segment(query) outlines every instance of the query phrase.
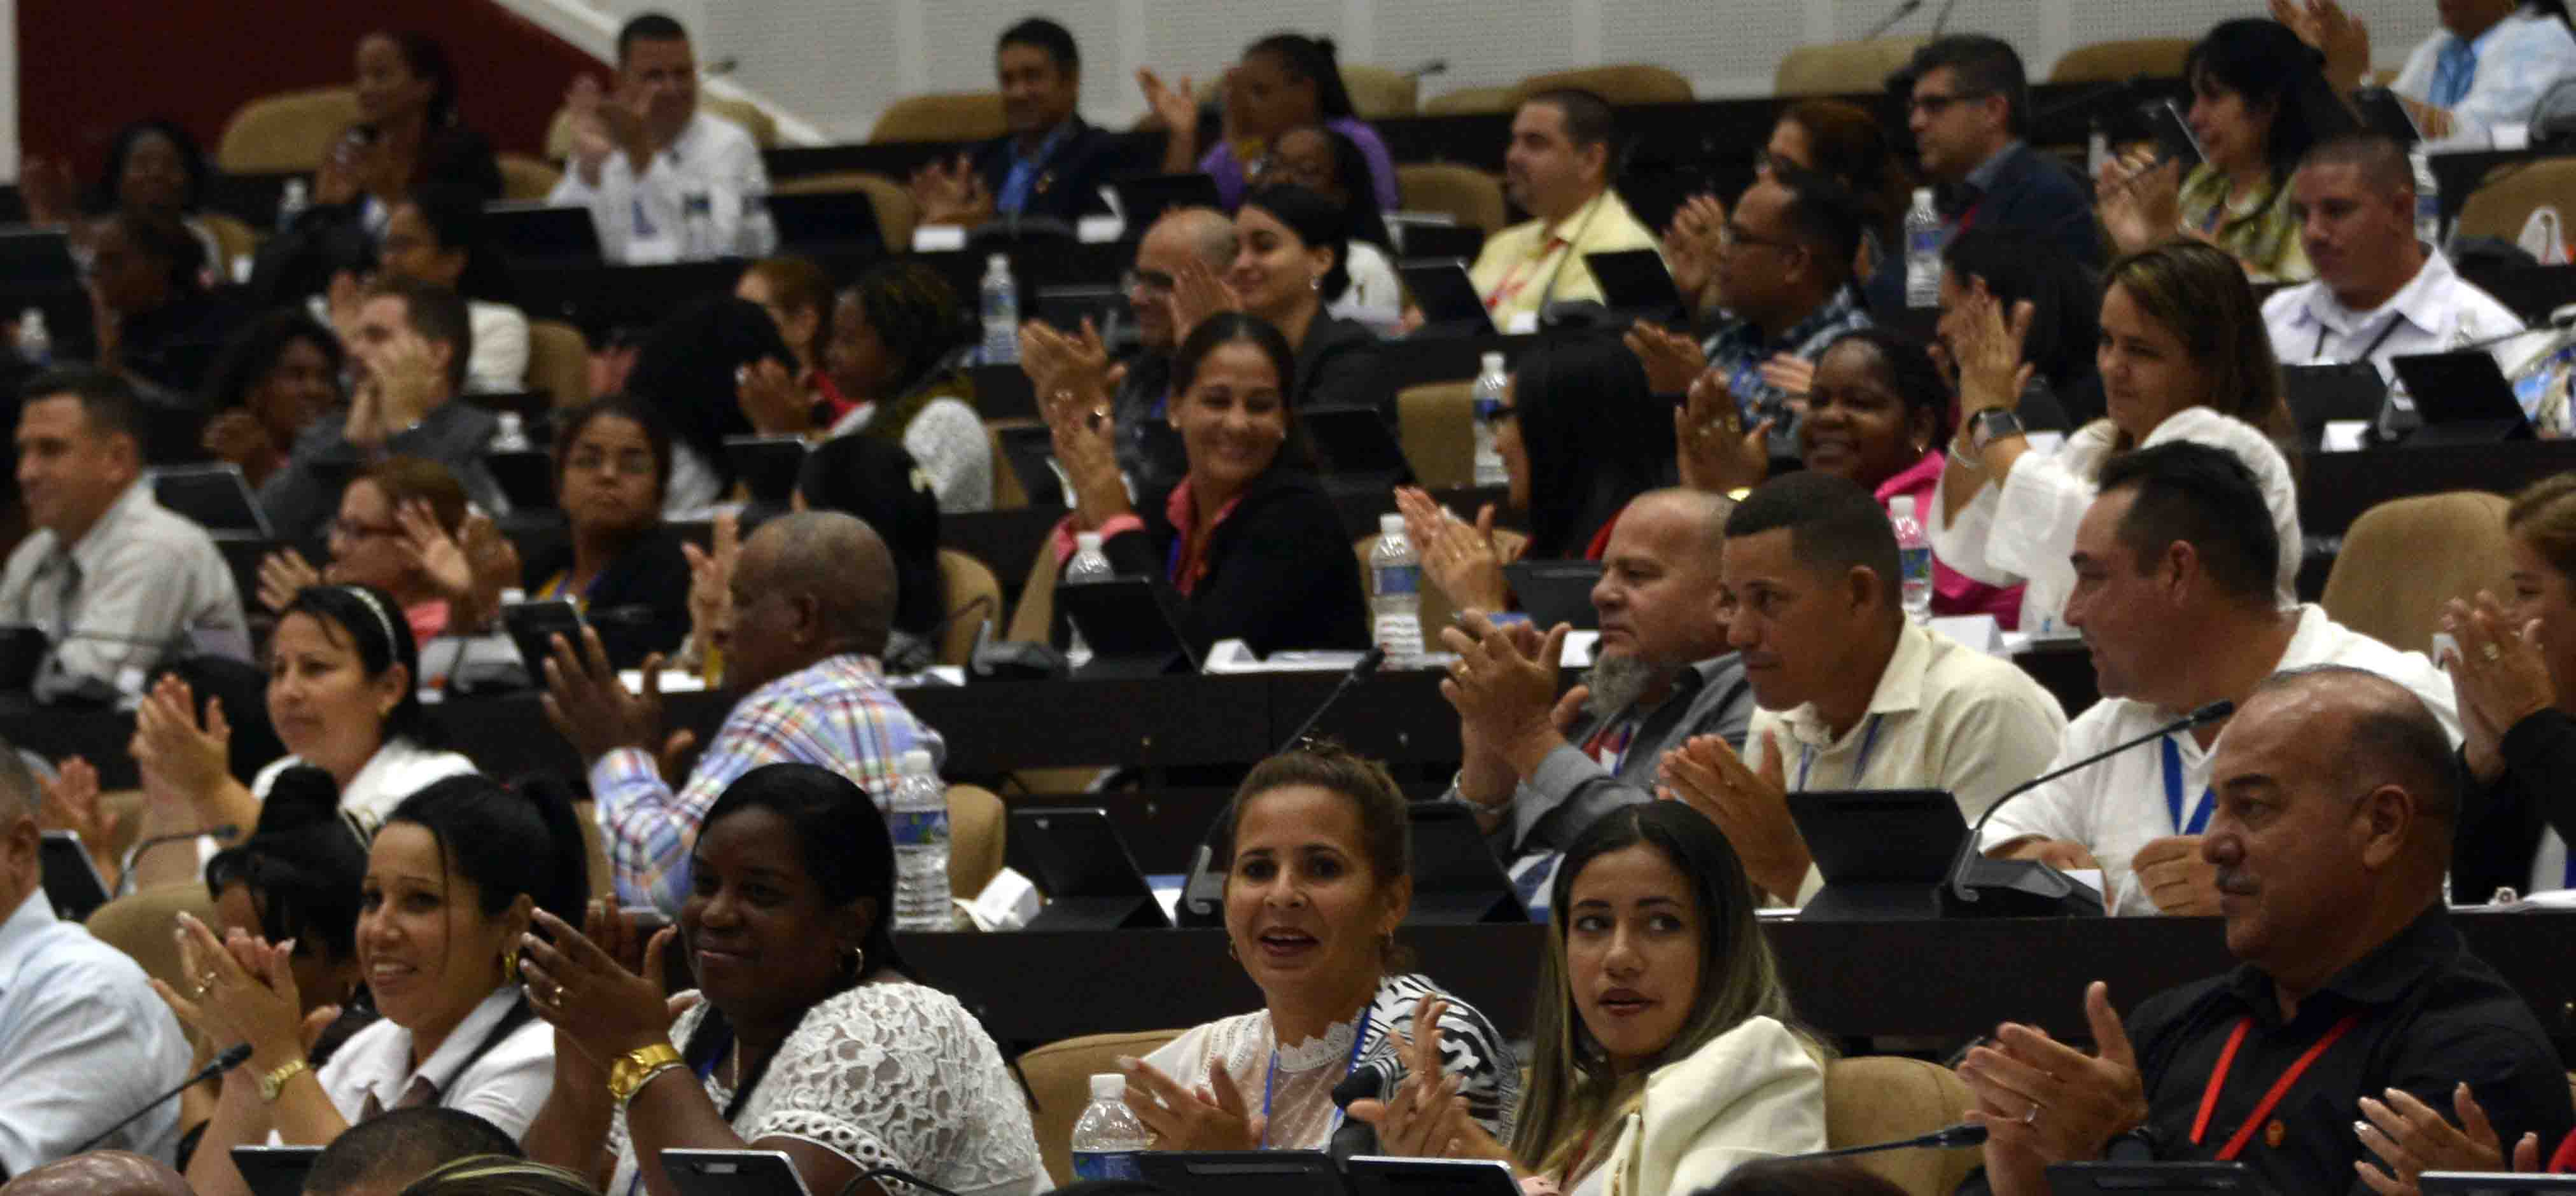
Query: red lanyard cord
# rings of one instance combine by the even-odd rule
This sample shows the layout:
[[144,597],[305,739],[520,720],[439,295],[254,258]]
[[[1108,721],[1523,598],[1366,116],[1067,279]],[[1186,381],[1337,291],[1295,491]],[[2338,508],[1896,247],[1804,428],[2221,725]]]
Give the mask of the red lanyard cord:
[[[2234,1161],[2258,1126],[2262,1124],[2303,1074],[2340,1038],[2356,1026],[2360,1015],[2352,1013],[2334,1025],[2280,1076],[2217,1154],[2216,1161]],[[2233,1061],[2252,1025],[2252,1017],[2241,1018],[2229,1037],[2208,1082],[2195,1119],[2190,1140],[2197,1147],[2203,1141]]]

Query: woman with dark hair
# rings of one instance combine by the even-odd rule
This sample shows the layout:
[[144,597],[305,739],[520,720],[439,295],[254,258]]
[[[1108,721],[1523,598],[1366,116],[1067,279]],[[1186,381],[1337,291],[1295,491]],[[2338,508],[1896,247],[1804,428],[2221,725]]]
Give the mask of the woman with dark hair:
[[1506,468],[1528,483],[1513,486],[1512,504],[1526,511],[1530,536],[1526,555],[1532,559],[1596,558],[1610,524],[1635,495],[1676,482],[1673,430],[1669,404],[1656,404],[1638,359],[1616,338],[1590,337],[1541,345],[1525,353],[1515,365],[1505,411],[1495,413],[1498,448],[1505,449]]
[[1259,161],[1246,164],[1239,147],[1252,146],[1274,151],[1277,138],[1300,126],[1323,125],[1348,136],[1366,158],[1378,207],[1391,212],[1400,206],[1393,161],[1378,133],[1358,117],[1342,79],[1333,40],[1280,31],[1250,44],[1241,61],[1224,73],[1220,97],[1221,139],[1200,155],[1198,101],[1190,78],[1168,88],[1150,68],[1136,74],[1148,108],[1169,130],[1163,169],[1166,174],[1205,173],[1215,180],[1222,204],[1230,210],[1243,200],[1249,178],[1258,172]]
[[236,313],[205,286],[206,261],[202,246],[183,224],[168,216],[121,211],[100,221],[91,240],[88,277],[98,364],[180,395],[195,392],[203,380],[206,357],[197,352],[228,340]]
[[[822,361],[849,410],[829,426],[827,437],[862,435],[902,448],[928,477],[942,512],[952,514],[988,510],[992,505],[993,465],[990,437],[974,407],[975,385],[964,369],[971,348],[965,313],[956,293],[936,271],[915,260],[898,260],[874,266],[836,299]],[[802,434],[810,431],[811,404],[798,395],[793,403],[747,403],[755,425],[765,434]],[[763,372],[773,385],[783,380]]]
[[[1819,355],[1797,441],[1804,468],[1846,478],[1866,488],[1892,513],[1903,498],[1917,523],[1926,520],[1946,461],[1940,447],[1949,440],[1950,389],[1925,345],[1891,329],[1865,328],[1839,336]],[[1760,429],[1737,438],[1724,431],[1733,406],[1721,388],[1705,377],[1693,387],[1692,406],[1675,414],[1679,472],[1684,485],[1722,495],[1761,484],[1769,473],[1768,436]],[[1991,614],[2008,629],[2019,617],[2021,588],[1988,586],[1947,567],[1935,556],[1932,610],[1937,615]]]
[[[504,393],[524,389],[529,356],[528,318],[511,301],[515,294],[500,255],[483,234],[483,200],[451,184],[423,187],[394,206],[380,241],[380,268],[384,273],[444,287],[466,299],[471,333],[466,389],[471,392]],[[353,279],[346,287],[334,283],[335,322],[341,322],[338,307],[362,301]]]
[[[769,315],[757,305],[729,296],[690,301],[652,327],[646,334],[626,378],[625,393],[657,409],[672,430],[673,452],[664,485],[664,511],[671,518],[689,518],[722,499],[734,480],[722,443],[726,437],[752,434],[755,426],[745,411],[754,395],[766,395],[768,379],[788,380],[796,358]],[[720,400],[726,394],[738,397],[735,403]]]
[[2206,158],[2177,183],[2178,167],[2153,165],[2153,156],[2142,150],[2103,165],[2097,181],[2099,216],[2118,250],[2130,254],[2176,235],[2206,241],[2235,256],[2256,283],[2301,283],[2314,275],[2301,244],[2299,222],[2292,210],[2291,177],[2310,147],[2354,128],[2356,122],[2325,81],[2317,55],[2289,28],[2269,19],[2248,18],[2221,22],[2190,50],[2182,71],[2194,94],[2186,121]]
[[336,336],[300,311],[284,307],[259,317],[237,333],[215,362],[201,394],[200,408],[212,414],[202,435],[202,447],[217,459],[238,466],[254,491],[285,464],[301,432],[338,410],[345,400],[339,386],[346,356]]
[[127,123],[113,138],[101,173],[84,194],[77,194],[67,165],[58,160],[29,159],[22,170],[20,186],[30,225],[64,227],[76,244],[86,244],[93,231],[82,218],[126,212],[179,222],[199,243],[206,262],[219,267],[224,262],[219,243],[198,215],[210,167],[192,137],[176,123],[159,117]]
[[[897,572],[894,636],[884,656],[890,660],[907,655],[907,649],[932,632],[946,613],[946,592],[938,563],[940,508],[935,496],[915,481],[919,473],[911,457],[898,445],[872,437],[850,436],[827,442],[807,456],[791,501],[792,510],[842,511],[860,518],[884,540]],[[999,611],[986,611],[999,623]]]
[[[709,806],[690,858],[691,891],[677,922],[645,939],[614,906],[595,904],[582,931],[547,913],[537,919],[554,943],[529,939],[529,986],[535,1008],[556,1032],[553,1093],[522,1142],[532,1159],[588,1174],[613,1193],[673,1192],[660,1166],[638,1166],[670,1149],[773,1150],[787,1154],[809,1192],[840,1192],[867,1167],[894,1166],[965,1196],[1019,1196],[1048,1186],[1025,1103],[992,1040],[954,997],[908,979],[892,933],[895,870],[891,839],[868,794],[839,774],[809,764],[771,764],[744,773]],[[665,953],[675,943],[685,950],[702,999],[674,1018],[661,987]]]
[[665,493],[674,451],[670,432],[656,409],[633,397],[607,396],[557,413],[552,453],[556,493],[568,527],[564,543],[530,560],[523,574],[525,590],[533,600],[572,600],[599,634],[612,664],[619,669],[638,667],[649,654],[676,651],[689,630],[688,593],[692,574],[681,536],[664,524]]
[[1757,902],[1739,858],[1713,822],[1678,799],[1622,807],[1588,825],[1564,853],[1550,880],[1551,935],[1540,973],[1530,1079],[1513,1134],[1488,1137],[1412,1078],[1394,1099],[1407,1115],[1380,1119],[1381,1151],[1497,1159],[1575,1196],[1606,1192],[1698,1192],[1746,1162],[1825,1148],[1824,1067],[1831,1051],[1798,1024],[1754,912]]
[[1302,408],[1362,406],[1377,408],[1393,427],[1392,396],[1378,382],[1379,339],[1363,323],[1331,315],[1326,306],[1342,298],[1349,286],[1348,240],[1342,215],[1327,199],[1302,187],[1275,186],[1256,193],[1236,212],[1238,254],[1223,276],[1193,257],[1176,276],[1171,298],[1174,326],[1182,336],[1214,312],[1232,310],[1257,316],[1284,337],[1297,364],[1293,405]]
[[1937,557],[1964,575],[1992,586],[2027,582],[2019,627],[2036,637],[2062,634],[2060,618],[2077,580],[2069,560],[2078,525],[2098,492],[2098,472],[2111,457],[2142,447],[2183,439],[2232,453],[2254,474],[2272,513],[2280,547],[2276,594],[2284,607],[2293,604],[2302,551],[2291,453],[2297,450],[2275,358],[2246,274],[2224,250],[2194,240],[2177,240],[2117,260],[2108,268],[2099,305],[2100,342],[2095,355],[2109,414],[2080,429],[2052,454],[2033,453],[2015,408],[2032,374],[2021,345],[2034,317],[2029,304],[2016,305],[2010,315],[1982,288],[1966,298],[1964,311],[1945,322],[1960,376],[1961,422],[1925,525]]
[[[327,583],[366,585],[387,594],[400,609],[417,645],[445,634],[451,625],[471,626],[476,620],[458,608],[477,606],[474,581],[461,553],[447,553],[439,541],[455,542],[463,537],[470,510],[464,488],[445,467],[423,458],[398,456],[380,461],[344,486],[337,518],[328,527],[326,542],[331,554],[326,567],[317,573],[292,546],[266,556],[261,564],[259,602],[274,613],[289,609],[308,587]],[[441,565],[455,569],[453,575],[442,574]]]
[[[201,721],[188,685],[173,675],[164,678],[138,707],[132,749],[148,800],[169,812],[169,826],[244,828],[256,824],[261,803],[281,773],[302,763],[319,767],[336,781],[343,809],[371,827],[403,800],[433,781],[475,770],[467,757],[430,747],[435,737],[417,696],[418,654],[404,613],[385,592],[357,584],[307,587],[281,611],[269,648],[266,714],[289,754],[263,767],[245,787],[230,769],[229,729],[220,699],[210,699]],[[216,842],[208,836],[194,859],[169,846],[135,860],[137,887],[195,880]]]
[[1331,1090],[1365,1066],[1456,1103],[1457,1119],[1478,1136],[1509,1137],[1518,1105],[1519,1072],[1508,1042],[1479,1011],[1449,996],[1427,976],[1406,972],[1410,956],[1395,937],[1413,896],[1407,802],[1383,766],[1328,743],[1272,756],[1252,768],[1230,805],[1214,851],[1225,872],[1224,919],[1230,950],[1263,995],[1263,1008],[1192,1028],[1141,1060],[1122,1059],[1126,1104],[1153,1134],[1155,1150],[1322,1150],[1342,1120]]
[[482,776],[457,776],[439,782],[402,801],[371,841],[355,941],[369,991],[384,1019],[355,1034],[319,1070],[310,1066],[300,1038],[300,994],[285,944],[237,931],[222,940],[190,916],[180,914],[186,971],[199,979],[189,995],[154,982],[174,1011],[211,1040],[252,1046],[250,1061],[227,1074],[216,1111],[187,1175],[195,1192],[231,1196],[249,1192],[230,1155],[240,1145],[327,1145],[351,1126],[392,1109],[433,1105],[478,1116],[512,1138],[529,1131],[554,1083],[555,1036],[537,1019],[521,983],[521,959],[562,916],[578,912],[589,890],[584,839],[569,797],[549,783],[505,786]]
[[2102,417],[2104,410],[2100,377],[2094,365],[2094,351],[2100,336],[2098,321],[2100,279],[2080,262],[2062,255],[2031,253],[2025,239],[2000,229],[1968,228],[1953,235],[1943,250],[1934,355],[1954,391],[1960,383],[1952,343],[1971,311],[1970,299],[1982,288],[2001,311],[2012,312],[2027,302],[2032,318],[2021,343],[2021,362],[2032,369],[2015,407],[2026,428],[2055,431],[2070,430]]
[[1278,186],[1295,186],[1317,194],[1340,210],[1345,237],[1347,288],[1325,308],[1329,315],[1361,322],[1383,336],[1400,328],[1404,296],[1392,262],[1393,247],[1374,193],[1368,161],[1349,137],[1328,127],[1309,124],[1282,134],[1252,184],[1257,193]]
[[738,279],[734,296],[761,305],[777,323],[782,336],[796,356],[794,378],[819,407],[814,422],[827,427],[847,414],[853,403],[839,393],[825,364],[834,300],[830,277],[818,264],[802,256],[784,255],[755,260]]
[[1242,637],[1261,655],[1281,648],[1364,648],[1370,640],[1357,563],[1337,511],[1314,474],[1295,420],[1298,364],[1285,336],[1257,316],[1222,310],[1198,322],[1175,349],[1168,419],[1183,441],[1188,468],[1179,483],[1130,497],[1116,462],[1108,383],[1097,362],[1033,381],[1054,436],[1055,452],[1070,479],[1075,508],[1052,537],[1059,563],[1071,558],[1077,532],[1096,532],[1118,573],[1157,579],[1175,592],[1186,638],[1195,645]]

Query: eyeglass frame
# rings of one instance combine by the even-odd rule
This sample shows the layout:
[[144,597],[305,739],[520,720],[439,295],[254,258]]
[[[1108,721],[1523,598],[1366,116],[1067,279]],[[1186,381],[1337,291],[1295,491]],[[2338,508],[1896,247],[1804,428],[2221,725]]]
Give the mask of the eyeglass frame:
[[2000,92],[1989,89],[1945,94],[1917,95],[1907,96],[1906,109],[1909,115],[1920,112],[1932,119],[1937,119],[1953,105],[1996,97]]

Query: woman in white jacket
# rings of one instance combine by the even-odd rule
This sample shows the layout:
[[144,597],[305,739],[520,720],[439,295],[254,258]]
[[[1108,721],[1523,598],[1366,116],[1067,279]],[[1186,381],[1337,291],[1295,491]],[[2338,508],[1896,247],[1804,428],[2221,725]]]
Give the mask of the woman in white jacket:
[[1957,572],[1996,587],[2026,582],[2020,628],[2036,637],[2063,633],[2062,611],[2076,580],[2070,556],[2077,525],[2096,494],[2099,469],[2111,456],[2169,441],[2188,440],[2228,451],[2243,460],[2260,484],[2281,545],[2277,587],[2280,603],[2291,606],[2302,552],[2294,476],[2283,446],[2296,449],[2277,364],[2257,303],[2241,267],[2224,252],[2198,242],[2174,241],[2121,258],[2105,272],[2097,360],[2107,402],[2107,418],[2078,429],[2054,455],[2033,451],[2012,411],[2030,370],[2020,363],[2020,341],[2032,317],[2023,303],[2007,318],[1980,283],[1943,329],[1958,363],[1960,424],[1932,505],[1929,530],[1936,556]]
[[1356,1102],[1350,1115],[1378,1123],[1381,1153],[1497,1159],[1511,1163],[1528,1191],[1560,1190],[1580,1196],[1648,1196],[1699,1191],[1746,1161],[1825,1148],[1824,1066],[1829,1050],[1796,1026],[1772,955],[1757,926],[1750,883],[1735,853],[1713,823],[1681,802],[1665,801],[1621,808],[1593,822],[1566,851],[1552,882],[1554,922],[1535,1018],[1533,1071],[1509,1149],[1478,1130],[1457,1098],[1409,1078],[1387,1103]]

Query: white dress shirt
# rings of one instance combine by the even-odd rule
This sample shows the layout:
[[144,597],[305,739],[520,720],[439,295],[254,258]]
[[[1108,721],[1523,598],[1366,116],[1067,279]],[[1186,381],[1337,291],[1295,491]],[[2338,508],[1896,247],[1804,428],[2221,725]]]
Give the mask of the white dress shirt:
[[[176,1020],[154,994],[143,970],[127,954],[99,941],[77,923],[61,921],[40,889],[29,894],[0,926],[0,1166],[13,1176],[70,1154],[71,1148],[146,1105],[186,1077],[192,1054]],[[101,1144],[172,1162],[179,1134],[177,1101],[162,1103]]]
[[[1941,789],[1957,797],[1963,817],[1972,822],[2006,790],[2041,773],[2068,723],[2056,698],[2012,663],[1958,644],[1937,632],[1908,623],[1880,677],[1865,716],[1837,738],[1810,703],[1784,712],[1756,709],[1747,735],[1745,761],[1758,772],[1770,755],[1767,737],[1777,735],[1784,757],[1782,774],[1790,790]],[[1801,903],[1822,888],[1822,875],[1812,864],[1798,896]]]
[[[341,810],[356,816],[370,830],[379,827],[403,800],[438,780],[478,771],[470,758],[451,751],[428,749],[402,736],[387,738],[341,791]],[[291,754],[267,766],[254,776],[251,793],[264,801],[280,772],[306,762]]]
[[[695,113],[670,145],[654,153],[640,178],[622,151],[612,151],[601,166],[598,186],[586,185],[578,168],[568,169],[548,199],[551,204],[589,206],[607,259],[617,264],[648,264],[768,254],[775,246],[775,233],[764,204],[770,186],[756,142],[740,125],[702,110]],[[690,208],[704,208],[702,231],[691,233]]]
[[[2313,281],[2273,293],[2263,304],[2263,315],[2277,359],[2284,365],[2331,364],[2355,361],[2366,351],[2385,384],[2398,385],[2391,359],[2400,356],[2443,352],[2460,345],[2522,330],[2526,326],[2510,309],[2458,274],[2442,253],[2428,252],[2416,276],[2378,308],[2356,313],[2337,300],[2323,281]],[[2508,377],[2541,345],[2539,338],[2518,338],[2490,349]]]
[[1348,284],[1342,295],[1326,307],[1326,315],[1358,321],[1385,336],[1399,335],[1404,294],[1393,265],[1384,251],[1369,242],[1353,239],[1348,242]]
[[[2212,757],[2189,733],[2168,736],[2181,767],[2174,787],[2186,808],[2179,828],[2169,803],[2163,749],[2153,744],[2127,751],[2029,792],[1998,811],[1980,839],[1984,849],[2027,835],[2083,844],[2102,865],[2112,912],[2123,915],[2157,913],[2154,903],[2132,878],[2131,857],[2150,841],[2186,833],[2210,784]],[[2297,628],[2274,671],[2326,663],[2366,669],[2401,684],[2423,701],[2457,745],[2460,735],[2451,683],[2422,653],[2400,650],[2335,623],[2316,605],[2301,605]],[[2182,716],[2138,701],[2106,696],[2072,722],[2051,769],[2143,735]]]
[[526,389],[530,350],[529,320],[519,309],[511,305],[480,300],[467,301],[471,342],[465,390],[472,393],[511,393]]
[[[2449,110],[2462,131],[2487,132],[2495,126],[2526,123],[2540,95],[2556,80],[2576,74],[2576,38],[2565,23],[2526,5],[2470,42],[2476,63],[2467,95]],[[2437,29],[2411,52],[2390,90],[2428,103],[2442,50],[2458,41],[2455,34]]]
[[[2079,523],[2097,495],[2099,470],[2113,453],[2118,430],[2107,420],[2097,420],[2074,433],[2053,455],[2029,450],[2016,459],[2000,486],[1989,482],[1954,519],[1946,518],[1945,477],[1929,501],[1927,527],[1937,559],[1970,579],[1993,586],[2026,585],[2019,627],[2039,638],[2063,634],[2062,615],[2075,581],[2070,560]],[[2173,414],[2152,430],[2139,447],[2185,440],[2229,451],[2251,469],[2271,512],[2280,547],[2276,592],[2282,607],[2296,604],[2296,583],[2303,552],[2294,479],[2281,452],[2264,433],[2250,425],[2206,407],[2194,406]]]
[[249,633],[232,572],[204,528],[160,506],[147,476],[131,484],[68,550],[52,530],[36,530],[18,545],[0,571],[0,623],[28,624],[45,632],[54,643],[33,684],[38,699],[48,700],[79,692],[139,691],[146,671],[162,658],[190,648],[242,660],[250,659]]
[[389,1019],[378,1020],[347,1039],[316,1076],[335,1109],[352,1124],[361,1121],[369,1095],[375,1097],[380,1111],[396,1107],[416,1077],[428,1079],[438,1089],[437,1105],[481,1117],[515,1140],[524,1134],[551,1093],[555,1039],[553,1027],[531,1016],[469,1065],[465,1064],[521,997],[518,985],[507,985],[483,999],[419,1068],[412,1067],[413,1033]]

